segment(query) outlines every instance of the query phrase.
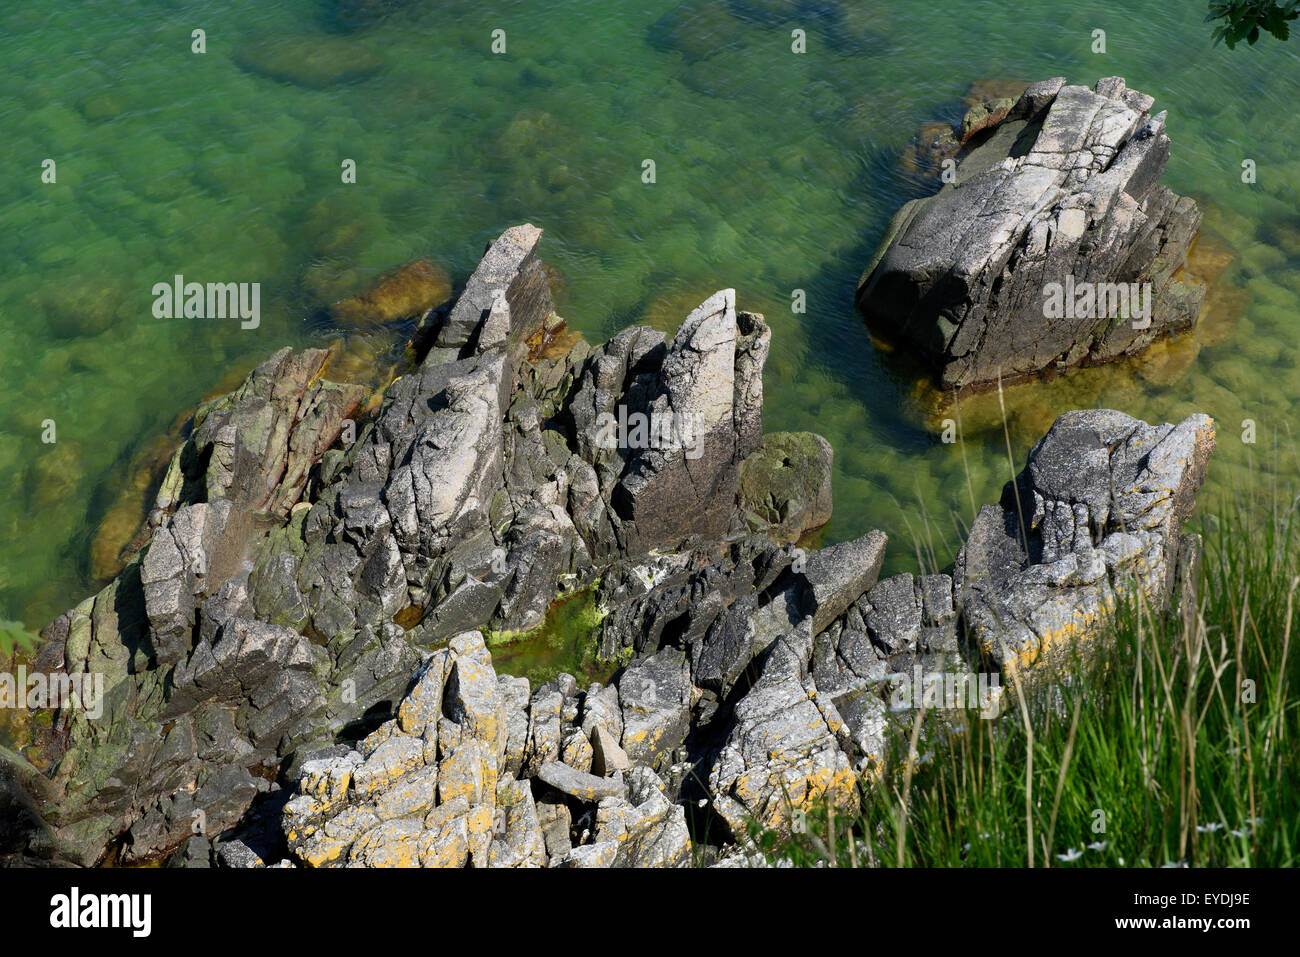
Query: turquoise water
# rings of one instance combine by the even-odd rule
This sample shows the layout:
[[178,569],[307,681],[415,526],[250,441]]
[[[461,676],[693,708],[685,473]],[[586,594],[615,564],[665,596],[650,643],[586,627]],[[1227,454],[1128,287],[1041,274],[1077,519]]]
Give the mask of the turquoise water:
[[[669,329],[712,290],[735,285],[741,306],[766,313],[775,333],[766,375],[766,429],[813,429],[836,448],[834,541],[880,526],[893,536],[893,567],[946,561],[974,502],[992,501],[1009,472],[996,398],[962,405],[967,442],[943,445],[933,404],[906,361],[872,339],[852,309],[853,287],[891,213],[930,186],[898,160],[922,123],[957,119],[972,80],[1122,75],[1169,111],[1174,153],[1165,182],[1202,200],[1215,249],[1232,251],[1203,331],[1139,364],[1082,372],[1007,393],[1015,458],[1064,408],[1103,404],[1156,420],[1206,410],[1224,425],[1211,482],[1229,488],[1286,428],[1300,389],[1294,346],[1300,323],[1298,42],[1212,50],[1200,2],[823,2],[802,8],[790,3],[412,2],[383,23],[345,32],[325,2],[45,1],[6,4],[0,15],[0,127],[4,132],[0,246],[0,614],[36,628],[91,590],[143,506],[142,467],[176,444],[177,418],[278,347],[342,339],[361,356],[383,350],[399,333],[355,335],[316,319],[318,304],[368,275],[424,254],[464,279],[487,239],[525,219],[545,228],[544,254],[564,276],[558,305],[572,326],[596,340],[640,320]],[[249,331],[233,320],[155,320],[150,288],[178,273],[199,281],[261,282],[262,325]],[[1237,422],[1255,419],[1260,444],[1243,446]],[[1258,184],[1240,183],[1241,159],[1258,162]],[[808,53],[792,54],[790,30],[807,30]],[[356,160],[357,184],[340,182],[342,160]],[[40,182],[44,159],[57,161],[57,184]],[[1095,28],[1107,30],[1107,54],[1090,51]],[[206,54],[191,53],[192,30],[206,30]],[[794,289],[806,290],[807,313],[790,311]],[[506,54],[490,52],[494,29],[506,31]],[[656,183],[642,183],[642,160],[656,161]],[[40,441],[50,418],[58,441]]]

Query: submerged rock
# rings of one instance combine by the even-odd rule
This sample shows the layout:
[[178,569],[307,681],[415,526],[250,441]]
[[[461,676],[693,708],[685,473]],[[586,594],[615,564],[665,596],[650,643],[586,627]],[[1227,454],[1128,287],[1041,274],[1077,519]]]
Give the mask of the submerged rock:
[[856,302],[868,320],[908,341],[936,366],[943,387],[979,387],[1052,368],[1107,360],[1141,351],[1159,336],[1194,324],[1205,292],[1174,277],[1201,222],[1196,204],[1157,183],[1170,154],[1164,112],[1151,117],[1152,99],[1113,77],[1099,81],[1094,89],[1066,85],[1062,78],[1030,85],[1004,114],[1001,102],[980,105],[967,117],[966,138],[996,130],[961,160],[953,180],[935,195],[907,203],[891,222],[879,251],[860,281]]
[[364,292],[335,303],[330,310],[331,317],[340,322],[351,325],[381,324],[421,316],[428,311],[447,302],[451,294],[450,279],[444,271],[428,260],[418,259],[383,274]]
[[960,143],[964,145],[974,137],[1001,124],[1007,117],[1016,102],[1015,96],[983,100],[971,106],[962,119]]
[[176,441],[174,434],[158,435],[135,453],[125,477],[99,525],[91,545],[91,568],[94,581],[105,581],[120,572],[126,562],[143,543],[138,537],[153,501],[152,492],[169,465]]
[[384,66],[384,61],[355,41],[323,34],[303,34],[271,37],[246,43],[236,50],[233,58],[239,66],[252,74],[309,88],[320,89],[342,83],[364,79],[378,73]]
[[99,336],[120,322],[142,318],[142,311],[137,308],[129,285],[121,280],[113,279],[89,281],[82,277],[67,275],[43,286],[36,292],[27,297],[27,305],[35,321],[42,322],[54,337],[68,339]]
[[418,4],[418,0],[330,0],[328,8],[334,22],[346,29],[357,30],[376,24],[387,17],[404,9]]

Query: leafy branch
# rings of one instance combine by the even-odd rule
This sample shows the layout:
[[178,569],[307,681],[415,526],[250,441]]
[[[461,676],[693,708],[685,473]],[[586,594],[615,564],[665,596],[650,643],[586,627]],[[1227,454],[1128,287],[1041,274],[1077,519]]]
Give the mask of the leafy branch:
[[1282,42],[1288,40],[1290,33],[1290,22],[1300,16],[1300,0],[1210,0],[1206,22],[1222,21],[1214,28],[1213,39],[1215,44],[1222,42],[1231,50],[1242,40],[1253,46],[1265,30]]

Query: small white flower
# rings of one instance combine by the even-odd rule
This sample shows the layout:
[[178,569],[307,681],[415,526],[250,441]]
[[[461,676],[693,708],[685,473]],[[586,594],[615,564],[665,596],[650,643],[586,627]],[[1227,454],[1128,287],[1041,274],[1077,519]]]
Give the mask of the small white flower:
[[1214,833],[1223,829],[1225,825],[1218,822],[1213,822],[1203,825],[1198,825],[1197,828],[1198,833]]
[[1248,836],[1248,831],[1244,829],[1233,829],[1228,832],[1231,836],[1237,839],[1242,839]]
[[1108,841],[1097,841],[1087,845],[1088,850],[1099,852],[1105,849],[1108,845]]
[[1077,860],[1083,856],[1083,851],[1072,848],[1069,848],[1065,854],[1058,854],[1057,856],[1058,860],[1068,863]]

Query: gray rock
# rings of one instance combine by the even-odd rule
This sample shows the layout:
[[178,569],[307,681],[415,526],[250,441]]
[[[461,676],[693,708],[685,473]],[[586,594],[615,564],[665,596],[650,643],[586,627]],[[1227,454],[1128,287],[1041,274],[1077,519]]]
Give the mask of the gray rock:
[[580,771],[558,761],[554,761],[544,764],[537,775],[540,780],[562,792],[581,801],[593,803],[607,797],[621,797],[625,790],[623,782],[616,778],[604,778]]
[[423,667],[417,679],[416,686],[403,701],[398,712],[399,726],[403,732],[412,735],[421,735],[430,722],[436,723],[442,712],[444,687],[451,662],[447,652],[435,652]]
[[217,858],[222,867],[243,869],[265,867],[265,861],[246,844],[238,840],[223,841],[217,845]]
[[583,700],[583,712],[581,716],[581,729],[592,737],[594,747],[596,727],[603,728],[605,733],[617,746],[622,734],[622,714],[619,702],[617,686],[612,684],[604,686],[593,686],[587,690]]
[[681,867],[689,862],[691,844],[683,808],[668,801],[659,787],[643,787],[631,801],[621,797],[604,798],[599,804],[596,814],[596,831],[593,844],[615,843],[619,849],[611,866],[624,867]]
[[795,815],[812,813],[828,801],[843,812],[854,814],[858,806],[857,780],[840,740],[848,738],[848,730],[829,696],[820,695],[806,669],[813,652],[809,621],[801,629],[777,641],[764,661],[758,679],[736,706],[723,742],[708,772],[708,783],[715,806],[737,837],[744,835],[749,819],[779,833],[789,833]]
[[651,657],[635,661],[626,668],[618,680],[619,697],[623,720],[622,749],[632,761],[653,765],[657,759],[682,743],[689,728],[689,711],[691,703],[691,683],[688,663],[680,650],[665,647]]
[[564,858],[572,849],[570,834],[572,820],[568,806],[563,803],[542,802],[536,805],[537,818],[544,838],[546,853],[550,858]]
[[607,868],[615,866],[619,848],[615,841],[602,841],[602,842],[575,847],[564,857],[556,860],[555,866],[579,868]]
[[923,619],[921,602],[916,593],[916,579],[911,575],[904,574],[891,577],[878,583],[864,598],[869,608],[863,616],[870,636],[886,655],[894,655],[905,650],[915,650],[920,639]]
[[426,765],[402,776],[388,789],[382,792],[374,803],[374,812],[381,821],[417,815],[431,808],[435,802],[438,780],[438,766]]
[[591,770],[596,776],[606,777],[617,772],[629,770],[631,766],[628,756],[619,745],[617,739],[602,725],[596,724],[592,726],[591,737],[592,761]]
[[422,765],[424,750],[423,745],[418,739],[398,734],[378,746],[372,754],[353,772],[352,783],[358,795],[364,797],[386,788],[408,772]]
[[633,408],[655,421],[673,424],[675,438],[630,450],[627,467],[613,491],[611,502],[620,519],[634,526],[627,549],[632,554],[682,542],[693,535],[715,540],[725,534],[736,497],[741,463],[761,442],[762,374],[771,334],[761,316],[735,312],[734,289],[716,293],[689,315],[677,333],[653,381],[646,384],[646,401]]
[[813,433],[771,433],[763,436],[760,448],[744,460],[739,487],[740,506],[746,511],[751,527],[784,541],[795,541],[806,532],[823,526],[831,518],[833,451],[826,439]]
[[[353,844],[348,857],[350,866],[373,867],[418,867],[424,855],[421,845],[424,829],[419,820],[398,819],[385,822],[362,835]],[[465,860],[463,854],[459,861]]]
[[[497,814],[501,827],[501,836],[492,842],[489,854],[489,867],[544,867],[548,853],[556,853],[560,846],[554,833],[557,817],[550,812],[556,805],[536,804],[529,786],[523,782],[513,781],[503,787]],[[564,850],[568,848],[566,823]],[[551,850],[554,838],[556,851]],[[568,810],[564,809],[566,822]]]
[[[742,462],[758,448],[766,326],[722,292],[696,311],[670,345],[653,330],[627,330],[600,347],[527,358],[520,318],[543,307],[529,250],[485,267],[476,286],[488,308],[463,346],[434,347],[420,366],[394,382],[355,444],[322,454],[346,402],[319,379],[323,358],[279,353],[231,395],[204,406],[158,495],[149,546],[110,585],[51,624],[48,668],[105,675],[105,715],[93,725],[79,710],[60,715],[58,775],[49,776],[0,751],[4,774],[29,798],[4,840],[24,855],[91,865],[120,840],[124,862],[201,859],[192,825],[235,836],[266,863],[281,837],[302,866],[528,866],[577,865],[677,866],[692,854],[679,794],[706,779],[721,817],[739,830],[749,814],[779,829],[827,795],[848,814],[856,803],[855,774],[878,774],[888,727],[881,693],[888,674],[961,653],[955,626],[961,617],[986,655],[1005,644],[1041,656],[1064,614],[1099,609],[1131,579],[1162,596],[1195,552],[1181,531],[1213,443],[1208,419],[1152,428],[1111,412],[1074,413],[1057,422],[1001,505],[978,519],[953,577],[907,575],[877,583],[883,537],[877,533],[812,554],[750,534],[734,485]],[[496,674],[482,631],[540,619],[557,594],[597,583],[589,598],[602,618],[591,638],[598,659],[625,666],[611,684],[581,692],[570,674],[538,687]],[[621,406],[639,411],[694,410],[712,425],[697,461],[604,448],[592,440],[597,416]],[[637,518],[615,506],[615,491],[639,476]],[[221,843],[218,863],[253,863],[233,842]],[[555,808],[578,801],[594,806],[577,823]],[[279,835],[264,834],[280,799]]]
[[195,868],[211,868],[212,845],[206,838],[196,835],[187,839],[180,849],[169,859],[167,867]]
[[559,760],[561,745],[561,731],[560,712],[564,701],[558,691],[549,690],[544,686],[534,692],[530,712],[529,742],[523,767],[524,776],[529,777],[535,776],[544,764]]
[[[884,243],[859,285],[857,303],[869,321],[891,328],[936,364],[944,387],[982,386],[1053,367],[1105,360],[1141,351],[1160,335],[1192,325],[1205,293],[1173,278],[1201,221],[1196,204],[1157,184],[1170,154],[1164,112],[1150,117],[1151,98],[1126,88],[1121,78],[1108,78],[1091,90],[1054,81],[1029,87],[993,136],[962,159],[956,179],[934,196],[906,204],[889,227]],[[1120,317],[1110,301],[1134,284],[1150,283],[1150,315],[1139,319],[1137,307]],[[1070,309],[1049,310],[1049,293],[1070,300]],[[1106,309],[1093,308],[1100,298],[1107,298]]]
[[517,776],[522,768],[529,739],[529,714],[530,688],[528,679],[499,674],[498,679],[500,696],[503,704],[507,734],[507,743],[502,768],[503,772]]
[[511,337],[525,338],[540,325],[553,310],[546,273],[534,255],[543,231],[529,224],[509,228],[490,245],[455,305],[437,333],[437,345],[444,348],[464,346],[477,336],[479,329],[489,318],[497,299],[503,300]]
[[[201,501],[229,500],[239,508],[270,512],[283,518],[300,499],[311,468],[338,438],[345,422],[360,405],[364,391],[360,386],[335,384],[320,378],[329,354],[325,349],[294,352],[286,347],[257,367],[237,390],[203,405],[196,414],[191,437],[182,453],[181,461],[206,462],[202,475],[187,476],[188,483],[203,486]],[[166,507],[169,502],[161,497],[155,506]]]
[[1214,444],[1214,422],[1204,415],[1192,415],[1177,425],[1152,426],[1110,410],[1089,410],[1063,414],[1031,452],[1026,469],[1004,490],[1001,507],[985,506],[977,516],[954,572],[968,629],[983,653],[1007,672],[1022,671],[1042,662],[1067,663],[1071,654],[1086,653],[1100,620],[1113,609],[1119,595],[1141,593],[1155,608],[1166,604],[1173,584],[1172,570],[1183,544],[1181,528],[1203,479]]
[[818,633],[844,612],[850,604],[875,584],[883,559],[887,538],[883,532],[871,531],[860,538],[813,552],[807,557],[804,575],[811,592],[814,633]]
[[563,742],[561,753],[561,759],[563,763],[579,771],[587,773],[592,771],[593,759],[593,748],[586,736],[580,729],[574,729],[568,733]]

